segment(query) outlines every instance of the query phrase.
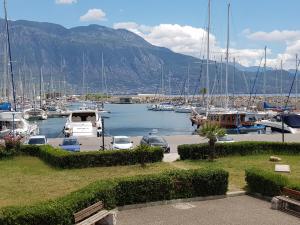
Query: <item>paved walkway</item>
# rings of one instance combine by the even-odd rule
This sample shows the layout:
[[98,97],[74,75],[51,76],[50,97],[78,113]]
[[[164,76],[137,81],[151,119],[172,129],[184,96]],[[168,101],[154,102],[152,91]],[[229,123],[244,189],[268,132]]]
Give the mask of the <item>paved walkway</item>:
[[262,200],[247,196],[239,196],[237,197],[232,197],[223,199],[184,203],[179,203],[171,205],[156,206],[137,209],[126,210],[118,212],[117,217],[117,224],[120,225],[300,225],[300,219],[280,211],[270,209],[270,203]]

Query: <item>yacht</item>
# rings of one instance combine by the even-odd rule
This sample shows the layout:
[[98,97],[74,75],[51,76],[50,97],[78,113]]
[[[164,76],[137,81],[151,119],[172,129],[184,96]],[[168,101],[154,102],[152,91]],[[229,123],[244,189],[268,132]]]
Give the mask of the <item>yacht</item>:
[[102,134],[102,127],[101,118],[98,113],[97,111],[89,110],[79,110],[77,111],[72,111],[69,116],[64,127],[64,134],[66,137],[75,136],[87,136],[96,137],[94,136],[100,137]]
[[282,132],[282,125],[283,125],[283,129],[285,133],[289,133],[296,134],[300,133],[300,115],[296,114],[285,114],[281,115],[279,114],[270,119],[258,121],[257,124],[267,126],[265,127],[270,127],[272,131],[277,131]]
[[182,105],[180,106],[176,106],[174,109],[175,112],[178,113],[191,113],[192,111],[192,107],[188,105]]
[[15,134],[24,137],[38,134],[39,130],[37,125],[28,123],[22,116],[22,112],[13,112],[10,111],[6,112],[0,112],[0,137],[2,137],[14,131]]
[[46,111],[42,110],[44,109],[34,108],[29,108],[31,109],[26,109],[23,111],[23,115],[26,120],[46,120],[48,117]]

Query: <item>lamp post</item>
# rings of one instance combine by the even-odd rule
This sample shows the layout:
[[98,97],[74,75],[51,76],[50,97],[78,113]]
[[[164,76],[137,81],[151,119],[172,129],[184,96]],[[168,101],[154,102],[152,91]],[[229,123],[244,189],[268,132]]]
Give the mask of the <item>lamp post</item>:
[[105,146],[104,133],[104,119],[105,118],[101,117],[102,129],[102,136],[101,134],[102,138],[102,150],[105,150]]

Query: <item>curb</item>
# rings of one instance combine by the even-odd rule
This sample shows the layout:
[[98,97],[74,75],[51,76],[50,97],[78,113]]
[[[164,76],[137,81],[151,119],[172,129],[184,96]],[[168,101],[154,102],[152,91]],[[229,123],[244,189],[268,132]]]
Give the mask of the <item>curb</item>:
[[173,204],[189,202],[200,201],[214,200],[227,198],[228,197],[233,197],[245,195],[246,192],[244,191],[236,191],[234,192],[229,192],[225,195],[219,195],[202,197],[198,197],[181,199],[168,200],[152,202],[137,204],[128,205],[117,207],[117,210],[120,211],[126,210],[143,208],[147,207],[165,205],[169,205]]

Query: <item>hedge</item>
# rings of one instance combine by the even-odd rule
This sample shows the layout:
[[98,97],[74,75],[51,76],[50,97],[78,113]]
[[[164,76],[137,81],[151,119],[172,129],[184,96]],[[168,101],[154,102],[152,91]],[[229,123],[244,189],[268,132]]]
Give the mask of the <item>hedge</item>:
[[[300,143],[291,143],[269,142],[255,142],[239,142],[220,144],[216,144],[215,148],[215,152],[217,156],[240,155],[265,154],[300,154]],[[209,153],[208,143],[203,144],[194,144],[186,145],[188,144],[178,146],[178,151],[181,160],[192,159],[206,159]]]
[[73,217],[73,213],[79,211],[88,206],[100,200],[104,202],[105,208],[109,209],[127,204],[143,203],[153,201],[165,200],[178,198],[214,195],[225,195],[228,185],[228,173],[220,169],[207,169],[205,170],[191,170],[187,171],[179,170],[171,172],[167,172],[154,175],[146,175],[96,182],[80,190],[67,195],[56,200],[39,203],[33,206],[13,207],[7,207],[0,210],[0,225],[54,225],[69,225],[74,224]]
[[40,158],[49,164],[55,167],[64,168],[82,168],[91,167],[108,166],[125,165],[129,165],[141,163],[141,157],[145,163],[161,162],[163,158],[163,150],[158,147],[138,147],[132,150],[114,150],[100,151],[82,152],[74,153],[50,146],[22,145],[20,151],[24,154],[38,157]]
[[282,175],[267,171],[262,170],[255,168],[250,168],[245,171],[245,179],[247,183],[247,188],[249,192],[254,193],[259,193],[265,196],[269,196],[271,197],[276,196],[281,194],[282,188],[288,185],[289,183],[288,178]]

